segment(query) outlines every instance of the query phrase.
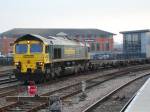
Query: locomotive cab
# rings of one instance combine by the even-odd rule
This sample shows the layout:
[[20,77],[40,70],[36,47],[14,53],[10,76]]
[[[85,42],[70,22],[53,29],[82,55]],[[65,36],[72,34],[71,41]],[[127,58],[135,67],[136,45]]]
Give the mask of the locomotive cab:
[[[26,80],[23,77],[27,77],[27,75],[29,75],[29,79],[27,80],[32,80],[31,74],[33,76],[40,76],[38,75],[33,75],[35,74],[39,74],[44,73],[44,63],[48,63],[49,61],[49,53],[48,51],[49,47],[45,44],[44,45],[43,41],[35,38],[30,35],[26,35],[24,38],[24,36],[15,41],[14,48],[14,64],[16,68],[15,71],[16,77],[20,80]],[[20,76],[24,76],[22,77],[18,77]],[[35,79],[35,77],[32,78]],[[21,74],[23,75],[20,75]]]

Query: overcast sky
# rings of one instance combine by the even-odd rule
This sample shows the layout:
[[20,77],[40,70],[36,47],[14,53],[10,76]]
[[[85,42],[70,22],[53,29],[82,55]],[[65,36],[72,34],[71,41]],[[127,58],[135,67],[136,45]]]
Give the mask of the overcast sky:
[[[96,28],[119,34],[119,31],[133,30],[146,29],[150,29],[150,0],[0,0],[0,32],[3,32],[9,30],[13,28],[68,28]],[[120,44],[121,40],[122,42],[121,35],[117,35],[116,37],[115,35],[115,42],[119,42]]]

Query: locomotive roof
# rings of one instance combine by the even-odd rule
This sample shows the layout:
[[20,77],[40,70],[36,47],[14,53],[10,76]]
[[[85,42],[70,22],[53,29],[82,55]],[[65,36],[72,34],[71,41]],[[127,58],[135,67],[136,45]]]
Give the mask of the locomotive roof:
[[[83,46],[85,45],[81,42],[80,42],[66,38],[67,37],[53,37],[51,36],[48,38],[43,37],[39,35],[31,34],[27,34],[19,38],[14,42],[17,42],[23,40],[34,40],[32,39],[38,40],[46,44],[55,45],[78,45]],[[86,46],[89,46],[87,43]]]
[[[50,40],[53,44],[54,45],[76,45],[81,43],[74,40],[71,40],[65,37],[52,37],[47,40]],[[81,44],[82,46],[82,43]]]
[[42,42],[46,43],[46,38],[43,37],[39,35],[31,34],[27,34],[22,36],[17,39],[16,39],[15,43],[20,41],[27,40],[38,40]]

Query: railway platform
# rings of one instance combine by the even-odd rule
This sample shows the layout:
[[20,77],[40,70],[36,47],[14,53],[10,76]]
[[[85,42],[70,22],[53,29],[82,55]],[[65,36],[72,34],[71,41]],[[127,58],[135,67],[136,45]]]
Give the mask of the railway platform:
[[150,112],[150,78],[149,78],[137,93],[131,102],[126,109],[125,112]]

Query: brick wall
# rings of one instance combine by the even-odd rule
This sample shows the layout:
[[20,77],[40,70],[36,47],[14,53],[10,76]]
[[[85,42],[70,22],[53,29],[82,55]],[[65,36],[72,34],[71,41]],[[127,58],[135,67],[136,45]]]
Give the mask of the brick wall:
[[100,45],[100,51],[112,51],[113,49],[113,38],[97,38],[95,39],[96,43],[99,43]]
[[8,53],[12,53],[13,49],[13,48],[14,47],[9,45],[14,42],[16,39],[17,38],[13,38],[3,37],[1,38],[0,39],[0,51],[3,55],[7,55]]
[[88,35],[88,36],[81,34],[83,35],[77,35],[76,38],[77,39],[83,42],[86,40],[90,40],[88,42],[90,46],[92,51],[112,51],[113,50],[113,46],[114,42],[112,37],[97,37],[94,35],[95,36]]

